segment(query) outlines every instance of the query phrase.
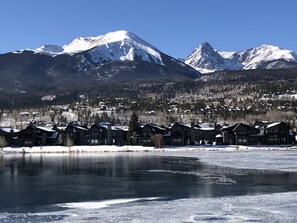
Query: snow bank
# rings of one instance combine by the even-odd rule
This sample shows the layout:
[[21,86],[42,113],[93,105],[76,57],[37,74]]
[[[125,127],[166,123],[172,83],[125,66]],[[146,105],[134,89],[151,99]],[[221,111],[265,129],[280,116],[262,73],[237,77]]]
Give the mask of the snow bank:
[[285,171],[297,171],[297,151],[296,147],[257,147],[235,146],[203,146],[181,147],[168,147],[160,149],[156,149],[152,147],[132,146],[75,146],[71,147],[55,146],[47,146],[43,147],[36,147],[28,148],[30,147],[13,148],[7,147],[2,149],[1,153],[6,156],[10,154],[19,154],[23,153],[34,154],[44,154],[58,156],[70,154],[81,156],[95,156],[107,152],[111,154],[113,153],[130,152],[144,153],[147,155],[166,156],[189,157],[193,157],[198,159],[203,163],[217,166],[244,169],[255,169]]
[[15,148],[7,147],[2,149],[3,154],[4,153],[87,153],[106,152],[136,152],[153,151],[154,149],[153,147],[131,146],[74,146],[70,147],[60,146],[40,146],[38,147],[23,147]]
[[293,150],[297,148],[294,146],[287,147],[271,146],[264,146],[258,147],[260,146],[195,146],[173,147],[165,147],[160,149],[156,149],[152,147],[134,146],[114,146],[100,145],[98,146],[74,146],[70,147],[60,146],[49,146],[27,147],[23,147],[13,148],[9,147],[3,148],[0,152],[7,153],[83,153],[106,152],[150,152],[154,151],[163,152],[176,152],[199,151],[243,151],[274,150],[278,151],[289,150]]

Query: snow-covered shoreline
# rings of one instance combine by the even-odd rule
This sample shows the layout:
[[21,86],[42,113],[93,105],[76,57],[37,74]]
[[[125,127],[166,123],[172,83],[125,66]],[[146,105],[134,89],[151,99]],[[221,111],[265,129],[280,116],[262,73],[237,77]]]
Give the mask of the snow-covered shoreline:
[[72,156],[82,157],[109,156],[125,155],[138,156],[162,156],[179,157],[196,158],[201,162],[208,165],[239,169],[249,169],[268,170],[292,172],[297,172],[297,148],[292,146],[290,147],[268,146],[264,147],[240,146],[202,146],[168,147],[157,149],[152,147],[134,146],[74,146],[70,148],[61,146],[46,146],[44,147],[27,147],[13,148],[7,147],[0,150],[0,155],[5,157],[22,155],[35,157],[44,156]]
[[133,146],[113,146],[101,145],[99,146],[74,146],[70,147],[60,146],[50,146],[28,147],[16,147],[18,148],[6,147],[1,149],[0,152],[4,153],[85,153],[108,152],[179,152],[184,151],[182,152],[189,151],[252,151],[259,150],[270,151],[272,150],[277,151],[296,150],[297,146],[242,146],[238,145],[222,146],[223,145],[217,146],[194,146],[172,147],[165,147],[158,149],[153,147]]

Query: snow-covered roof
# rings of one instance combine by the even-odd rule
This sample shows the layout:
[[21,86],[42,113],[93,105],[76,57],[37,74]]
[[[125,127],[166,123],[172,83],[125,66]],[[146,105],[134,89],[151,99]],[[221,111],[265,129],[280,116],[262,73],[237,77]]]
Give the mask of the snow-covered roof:
[[116,126],[117,128],[122,130],[125,131],[129,131],[129,127],[127,126]]
[[186,123],[181,122],[177,123],[182,126],[183,126],[191,128],[191,125]]
[[55,127],[59,130],[65,131],[64,130],[68,127],[63,126],[65,127],[57,126],[59,127]]
[[282,122],[277,122],[267,125],[267,128],[270,128],[278,125]]
[[84,127],[76,125],[72,127],[76,128],[74,129],[79,129],[84,131],[88,131],[88,129]]
[[53,128],[46,127],[36,126],[36,128],[42,130],[42,131],[51,132],[55,132],[55,131],[51,129]]
[[10,133],[13,129],[13,132],[19,132],[19,130],[12,128],[14,127],[8,126],[0,126],[0,130],[5,131],[3,132]]
[[154,129],[152,130],[157,129],[162,131],[166,131],[166,129],[160,126],[153,124],[149,124],[148,126],[152,128]]
[[205,131],[212,131],[216,129],[213,127],[206,127],[204,128],[200,128],[200,130]]
[[198,125],[202,128],[210,128],[210,127],[209,123],[203,123]]
[[108,124],[99,124],[99,126],[103,128],[108,129],[109,125],[111,128],[111,130],[116,131],[125,131],[123,129],[117,126],[115,126]]
[[238,124],[236,124],[229,126],[225,126],[221,129],[222,131],[227,130],[232,130],[236,127],[237,127]]

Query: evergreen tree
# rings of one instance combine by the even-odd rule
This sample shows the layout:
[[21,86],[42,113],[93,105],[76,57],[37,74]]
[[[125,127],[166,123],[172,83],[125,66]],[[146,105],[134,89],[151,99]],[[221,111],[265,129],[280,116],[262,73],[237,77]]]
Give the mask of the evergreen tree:
[[132,137],[133,134],[137,134],[139,131],[139,124],[138,115],[134,112],[133,112],[130,118],[129,127],[129,132]]

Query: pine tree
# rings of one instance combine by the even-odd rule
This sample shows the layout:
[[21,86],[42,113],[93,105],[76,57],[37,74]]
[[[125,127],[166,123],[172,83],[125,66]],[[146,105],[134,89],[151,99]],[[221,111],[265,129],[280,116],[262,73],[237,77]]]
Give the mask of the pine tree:
[[135,134],[137,135],[139,130],[139,122],[137,114],[134,112],[133,112],[130,118],[129,127],[129,132],[131,136]]

